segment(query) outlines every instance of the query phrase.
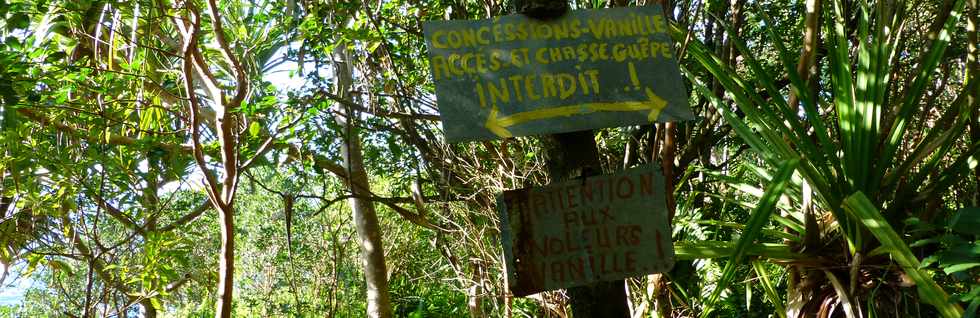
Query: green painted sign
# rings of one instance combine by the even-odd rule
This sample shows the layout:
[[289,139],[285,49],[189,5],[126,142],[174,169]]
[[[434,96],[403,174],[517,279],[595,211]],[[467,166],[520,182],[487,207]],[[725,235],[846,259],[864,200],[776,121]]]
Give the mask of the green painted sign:
[[655,165],[645,165],[614,174],[572,180],[543,187],[506,191],[497,198],[500,216],[501,238],[505,256],[505,267],[510,290],[517,296],[525,296],[538,292],[667,271],[674,265],[674,254],[664,195],[664,179]]
[[519,14],[484,20],[431,21],[424,24],[424,37],[429,52],[430,70],[436,83],[436,96],[447,140],[455,142],[573,131],[599,128],[693,119],[660,6],[652,6],[571,11],[559,19],[544,21],[531,19]]

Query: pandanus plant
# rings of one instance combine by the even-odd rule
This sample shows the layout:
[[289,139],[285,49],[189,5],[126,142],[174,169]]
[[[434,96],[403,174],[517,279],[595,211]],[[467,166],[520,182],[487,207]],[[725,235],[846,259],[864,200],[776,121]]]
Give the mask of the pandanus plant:
[[[730,41],[741,54],[737,67],[732,67],[686,30],[674,24],[671,29],[672,37],[685,48],[684,65],[705,70],[713,76],[703,78],[684,70],[699,97],[709,101],[762,163],[749,169],[766,183],[745,226],[713,291],[705,301],[702,316],[710,315],[719,296],[734,279],[736,267],[749,255],[759,255],[785,267],[787,275],[787,296],[774,295],[776,288],[760,262],[752,263],[780,317],[844,316],[851,317],[898,316],[896,299],[926,303],[942,317],[961,317],[965,310],[934,280],[939,276],[920,265],[923,253],[914,242],[937,232],[912,233],[909,221],[944,224],[955,209],[945,201],[954,185],[972,184],[980,150],[980,140],[966,133],[978,115],[978,69],[976,59],[976,4],[971,2],[972,12],[964,16],[967,0],[950,0],[937,6],[931,30],[924,34],[908,28],[907,21],[912,11],[924,8],[905,1],[834,1],[821,5],[819,1],[808,0],[804,57],[784,46],[788,41],[774,31],[772,19],[759,7],[756,13],[764,23],[767,41],[778,53],[777,69],[768,68],[754,51],[729,28]],[[954,78],[951,92],[931,91],[939,63],[960,63],[968,66]],[[783,229],[790,251],[775,249],[760,234],[771,220]],[[965,25],[968,33],[967,53],[949,54],[951,36]],[[826,54],[826,68],[814,67],[813,53]],[[724,88],[724,95],[708,88],[705,80],[714,80]],[[681,256],[695,248],[681,245],[678,249]]]

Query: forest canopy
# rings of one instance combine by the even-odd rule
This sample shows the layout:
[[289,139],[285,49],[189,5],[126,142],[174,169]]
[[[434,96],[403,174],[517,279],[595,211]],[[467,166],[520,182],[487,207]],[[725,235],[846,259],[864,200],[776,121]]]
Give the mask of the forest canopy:
[[[847,0],[513,1],[159,0],[0,0],[0,317],[607,317],[611,311],[635,317],[976,317],[980,311],[980,4],[977,0],[889,1]],[[663,176],[664,192],[637,182],[636,193],[664,200],[675,261],[670,271],[516,297],[510,289],[501,234],[500,193],[649,166]],[[682,78],[676,81],[694,120],[652,117],[648,124],[516,137],[495,130],[492,140],[448,142],[440,108],[455,107],[436,95],[437,80],[476,77],[523,66],[579,60],[627,62],[652,58],[677,61]],[[477,96],[485,109],[519,101],[501,89],[558,100],[599,95],[598,70],[572,70],[476,84],[480,88],[458,93]],[[423,24],[429,21],[491,19],[516,13],[542,22],[578,10],[661,5],[662,14],[618,21],[587,20],[553,24],[507,24],[432,34],[432,45],[454,53],[430,58]],[[610,41],[631,34],[662,34],[666,39],[614,47],[592,42],[540,50],[470,52],[483,45],[550,39],[575,42],[582,30]],[[604,77],[655,76],[641,67]],[[557,191],[558,202],[542,200],[543,212],[566,200],[569,192]]]

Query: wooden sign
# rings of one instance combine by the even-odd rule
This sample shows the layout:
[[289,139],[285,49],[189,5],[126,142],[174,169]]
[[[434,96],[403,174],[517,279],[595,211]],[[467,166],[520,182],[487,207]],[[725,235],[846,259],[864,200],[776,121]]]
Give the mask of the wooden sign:
[[664,197],[664,179],[655,165],[644,165],[615,174],[591,177],[553,184],[544,187],[505,191],[498,199],[502,237],[509,287],[516,296],[524,296],[538,292],[667,271],[674,265],[674,254]]
[[553,133],[669,121],[693,119],[663,15],[659,5],[652,6],[572,11],[560,18],[546,21],[530,19],[522,15],[511,15],[485,20],[433,21],[424,23],[424,37],[429,53],[430,70],[435,81],[437,102],[447,140],[453,142]]

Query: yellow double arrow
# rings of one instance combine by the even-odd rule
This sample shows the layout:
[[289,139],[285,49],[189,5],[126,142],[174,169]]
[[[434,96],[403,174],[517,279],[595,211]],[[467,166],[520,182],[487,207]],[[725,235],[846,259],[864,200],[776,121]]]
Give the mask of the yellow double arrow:
[[552,118],[587,114],[595,112],[619,112],[649,110],[647,118],[649,122],[655,122],[662,110],[667,107],[667,102],[658,96],[650,89],[646,87],[645,92],[649,101],[640,101],[605,103],[590,103],[551,108],[547,108],[531,111],[518,113],[507,116],[498,117],[499,110],[495,105],[492,109],[485,124],[486,128],[501,138],[513,136],[507,127],[527,122]]

